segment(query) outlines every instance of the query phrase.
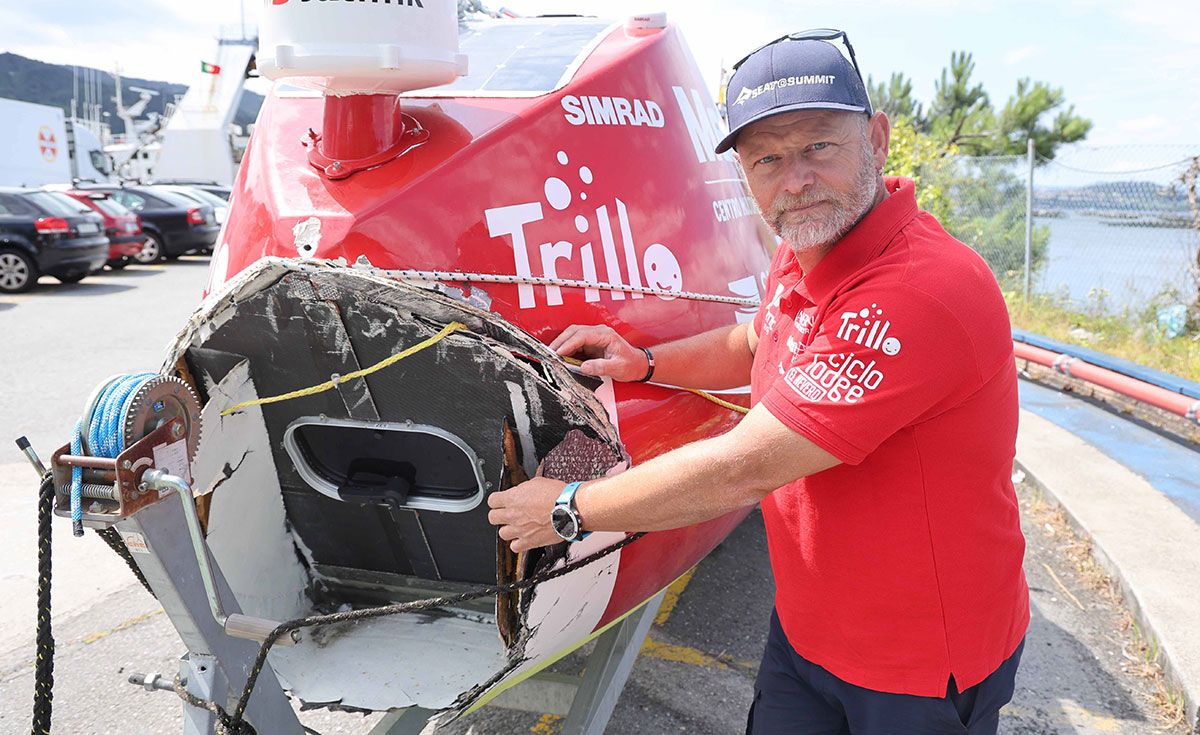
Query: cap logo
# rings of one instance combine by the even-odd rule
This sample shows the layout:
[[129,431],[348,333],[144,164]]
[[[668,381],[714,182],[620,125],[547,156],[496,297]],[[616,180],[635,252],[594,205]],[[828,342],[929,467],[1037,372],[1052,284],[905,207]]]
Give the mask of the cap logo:
[[766,92],[788,87],[806,85],[832,85],[837,75],[807,75],[805,76],[790,76],[774,80],[752,88],[743,87],[734,104],[739,105],[748,100],[752,100]]

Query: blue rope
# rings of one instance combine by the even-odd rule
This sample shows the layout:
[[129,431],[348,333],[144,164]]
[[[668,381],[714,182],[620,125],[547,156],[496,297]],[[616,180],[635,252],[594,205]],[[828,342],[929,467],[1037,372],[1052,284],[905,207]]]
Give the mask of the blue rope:
[[[80,455],[83,450],[83,437],[86,432],[90,456],[115,459],[124,449],[122,435],[125,417],[135,394],[150,379],[157,377],[157,373],[137,373],[119,377],[109,382],[101,391],[95,406],[90,424],[83,427],[84,416],[77,422],[71,444],[71,454]],[[70,497],[73,531],[74,536],[83,536],[82,513],[82,469],[75,466],[72,470],[72,483]]]

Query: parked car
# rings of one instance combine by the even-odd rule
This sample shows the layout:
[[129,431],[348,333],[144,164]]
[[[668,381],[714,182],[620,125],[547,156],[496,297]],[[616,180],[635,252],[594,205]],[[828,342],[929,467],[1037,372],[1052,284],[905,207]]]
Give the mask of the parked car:
[[231,195],[231,188],[227,186],[221,185],[213,181],[209,181],[193,179],[169,179],[165,180],[156,180],[154,184],[181,185],[202,190],[212,194],[227,202]]
[[99,213],[104,220],[104,231],[110,243],[107,265],[114,270],[122,269],[142,251],[145,241],[139,217],[104,192],[71,190],[65,193]]
[[78,283],[91,272],[101,269],[108,258],[109,242],[104,233],[104,219],[89,208],[63,193],[14,188],[0,188],[0,293],[15,293],[29,290],[42,274],[54,276],[63,283]]
[[140,263],[154,263],[164,258],[173,259],[187,253],[212,249],[220,230],[212,207],[163,188],[143,185],[128,186],[104,185],[80,185],[79,190],[107,192],[115,200],[140,216],[146,242],[141,252],[133,258]]
[[224,225],[228,215],[229,207],[227,200],[200,187],[189,185],[154,185],[158,189],[165,189],[195,200],[203,204],[207,204],[213,207],[216,218],[218,224]]
[[222,199],[228,202],[232,192],[231,188],[219,185],[194,185],[198,188]]

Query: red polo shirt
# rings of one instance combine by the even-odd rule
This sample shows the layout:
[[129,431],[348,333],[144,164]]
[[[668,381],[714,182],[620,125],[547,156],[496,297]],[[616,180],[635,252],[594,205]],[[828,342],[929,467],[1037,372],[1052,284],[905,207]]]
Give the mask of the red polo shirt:
[[846,681],[876,691],[944,697],[951,674],[961,690],[979,683],[1016,649],[1029,622],[1028,591],[1022,567],[1024,544],[1011,477],[1018,417],[1017,387],[1009,319],[996,279],[979,255],[947,234],[930,214],[918,210],[911,179],[887,179],[889,194],[806,275],[800,271],[786,242],[778,249],[768,277],[767,298],[753,323],[759,338],[752,378],[753,397],[782,422],[841,460],[842,465],[778,488],[762,504],[776,586],[776,605],[783,628],[797,653]]

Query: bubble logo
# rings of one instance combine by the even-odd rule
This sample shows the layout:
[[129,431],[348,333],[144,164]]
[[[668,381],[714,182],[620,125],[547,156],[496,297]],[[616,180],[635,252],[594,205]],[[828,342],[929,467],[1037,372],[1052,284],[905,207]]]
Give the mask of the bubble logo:
[[[593,207],[589,202],[589,188],[597,183],[591,167],[573,165],[567,152],[559,150],[554,158],[558,169],[544,179],[541,189],[542,199],[538,201],[485,210],[485,217],[491,237],[511,237],[516,275],[521,277],[579,281],[618,288],[583,288],[585,302],[600,302],[603,293],[611,300],[642,299],[646,288],[667,292],[655,295],[666,300],[675,298],[670,294],[683,291],[682,269],[673,252],[662,243],[651,243],[639,256],[626,203],[618,197],[611,203]],[[573,226],[572,238],[579,236],[589,241],[578,244],[569,239],[551,239],[536,247],[536,257],[531,257],[529,238],[533,236],[531,225],[544,222],[543,227]],[[539,305],[534,284],[518,284],[519,308],[532,308]],[[563,304],[563,285],[544,285],[546,306],[555,306]],[[599,265],[604,267],[604,278],[599,275]],[[541,271],[535,274],[537,264]],[[598,258],[596,240],[600,251]]]

